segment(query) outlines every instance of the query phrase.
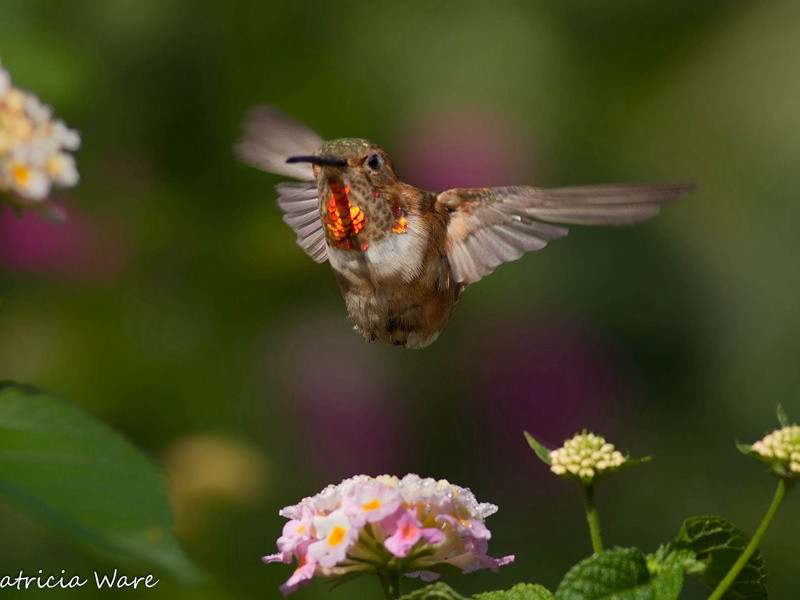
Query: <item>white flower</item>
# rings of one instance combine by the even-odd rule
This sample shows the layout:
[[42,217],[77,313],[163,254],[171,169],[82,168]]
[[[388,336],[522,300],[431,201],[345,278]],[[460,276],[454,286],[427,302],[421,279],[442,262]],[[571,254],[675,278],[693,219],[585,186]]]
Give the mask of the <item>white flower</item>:
[[49,194],[51,182],[45,173],[40,170],[33,168],[24,162],[18,159],[12,159],[7,161],[4,167],[5,174],[0,181],[7,181],[9,188],[21,196],[35,201],[42,200]]
[[53,119],[52,109],[40,101],[35,95],[13,87],[8,72],[0,66],[0,192],[9,192],[13,194],[10,199],[24,206],[26,201],[42,202],[49,195],[53,186],[72,187],[78,183],[79,177],[74,158],[67,152],[76,150],[80,145],[80,138],[77,132],[68,128],[62,121]]
[[598,476],[608,474],[614,471],[627,460],[612,444],[606,442],[603,437],[585,431],[564,442],[564,446],[550,452],[551,471],[560,476],[567,478],[579,479],[585,482],[589,482]]
[[57,119],[53,121],[52,128],[52,136],[56,143],[60,145],[64,148],[71,151],[77,150],[80,146],[80,136],[76,131],[67,127],[63,121]]
[[3,69],[0,62],[0,100],[11,88],[11,80],[10,75],[7,70]]
[[79,177],[74,157],[62,152],[49,156],[45,165],[47,174],[51,177],[54,183],[66,187],[72,187],[78,183]]
[[774,431],[752,445],[752,451],[759,455],[762,460],[789,473],[800,475],[800,425],[790,425]]
[[28,117],[37,125],[41,125],[47,123],[52,118],[52,109],[40,101],[39,98],[32,94],[28,94],[25,99],[24,104],[24,110]]
[[310,545],[308,549],[308,557],[322,568],[331,568],[346,558],[348,550],[358,536],[358,530],[353,526],[345,513],[341,510],[337,510],[326,516],[314,516],[314,527],[318,541]]
[[402,498],[396,489],[378,481],[372,481],[353,490],[353,493],[342,500],[342,507],[354,525],[360,527],[369,522],[378,522],[395,513],[402,503]]

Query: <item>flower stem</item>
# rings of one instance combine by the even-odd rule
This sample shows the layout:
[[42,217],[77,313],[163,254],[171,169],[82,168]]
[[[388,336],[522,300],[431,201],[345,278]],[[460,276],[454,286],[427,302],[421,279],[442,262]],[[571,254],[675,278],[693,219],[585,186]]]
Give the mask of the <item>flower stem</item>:
[[735,580],[743,568],[757,549],[759,543],[770,524],[787,491],[787,483],[785,479],[780,478],[772,501],[764,517],[750,541],[740,556],[707,600],[719,600]]
[[398,600],[400,597],[400,574],[399,570],[390,567],[380,571],[378,573],[383,589],[385,600]]
[[594,504],[594,488],[593,484],[581,486],[583,496],[584,506],[590,534],[594,554],[599,554],[603,552],[603,547],[600,532],[599,519]]

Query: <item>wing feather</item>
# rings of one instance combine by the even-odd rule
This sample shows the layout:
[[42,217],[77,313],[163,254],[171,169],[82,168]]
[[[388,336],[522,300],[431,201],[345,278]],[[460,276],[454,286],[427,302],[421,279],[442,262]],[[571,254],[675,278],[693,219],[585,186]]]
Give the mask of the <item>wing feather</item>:
[[491,272],[500,264],[518,259],[526,252],[542,249],[551,240],[565,236],[569,230],[562,225],[631,225],[656,216],[662,205],[675,200],[694,188],[694,184],[656,184],[603,185],[548,189],[525,186],[493,188],[455,189],[438,194],[436,204],[438,211],[449,214],[448,231],[448,256],[455,281],[468,284],[477,281]]
[[323,143],[321,137],[301,123],[290,118],[271,106],[263,105],[253,108],[247,115],[243,124],[243,134],[235,149],[240,159],[246,163],[266,171],[305,180],[301,183],[281,183],[276,186],[278,207],[284,212],[283,220],[297,233],[297,242],[316,262],[324,262],[327,258],[327,246],[319,212],[318,190],[314,182],[313,166],[308,163],[286,163],[289,157],[313,155]]
[[328,259],[325,237],[319,211],[318,191],[315,182],[285,183],[278,184],[275,188],[278,194],[277,204],[284,213],[283,219],[297,234],[297,244],[317,262],[323,262]]
[[251,108],[244,121],[242,138],[235,147],[236,153],[243,162],[266,171],[303,180],[310,180],[314,178],[312,165],[308,163],[286,163],[286,159],[293,156],[311,155],[320,148],[323,142],[321,137],[303,124],[290,118],[271,106],[264,105]]

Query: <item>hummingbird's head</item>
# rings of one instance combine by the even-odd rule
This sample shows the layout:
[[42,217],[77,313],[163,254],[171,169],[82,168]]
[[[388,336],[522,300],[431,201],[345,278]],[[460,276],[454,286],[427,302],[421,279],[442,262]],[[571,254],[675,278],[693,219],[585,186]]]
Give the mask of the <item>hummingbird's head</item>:
[[399,200],[398,179],[388,156],[378,145],[363,139],[343,138],[324,142],[313,155],[289,157],[287,163],[307,162],[312,164],[319,194],[321,215],[326,224],[326,232],[330,243],[344,249],[365,250],[371,242],[381,240],[396,229],[398,220],[404,219]]
[[311,156],[294,156],[287,159],[286,163],[308,162],[314,166],[314,174],[318,181],[322,178],[340,183],[351,184],[359,180],[370,186],[381,188],[396,181],[397,177],[390,160],[386,153],[377,145],[365,139],[351,138],[343,138],[324,142],[320,148]]

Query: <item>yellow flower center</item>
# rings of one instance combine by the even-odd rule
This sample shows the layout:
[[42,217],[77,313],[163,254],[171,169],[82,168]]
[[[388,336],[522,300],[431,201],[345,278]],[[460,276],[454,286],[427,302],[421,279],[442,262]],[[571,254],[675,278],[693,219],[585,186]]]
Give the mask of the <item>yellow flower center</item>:
[[333,547],[341,543],[344,539],[347,530],[337,525],[332,531],[328,539],[329,546]]
[[30,171],[26,166],[19,164],[15,164],[11,169],[12,177],[18,185],[24,185],[28,182],[30,175]]
[[380,501],[376,498],[362,505],[362,509],[366,511],[369,510],[375,510],[381,507],[382,506]]

